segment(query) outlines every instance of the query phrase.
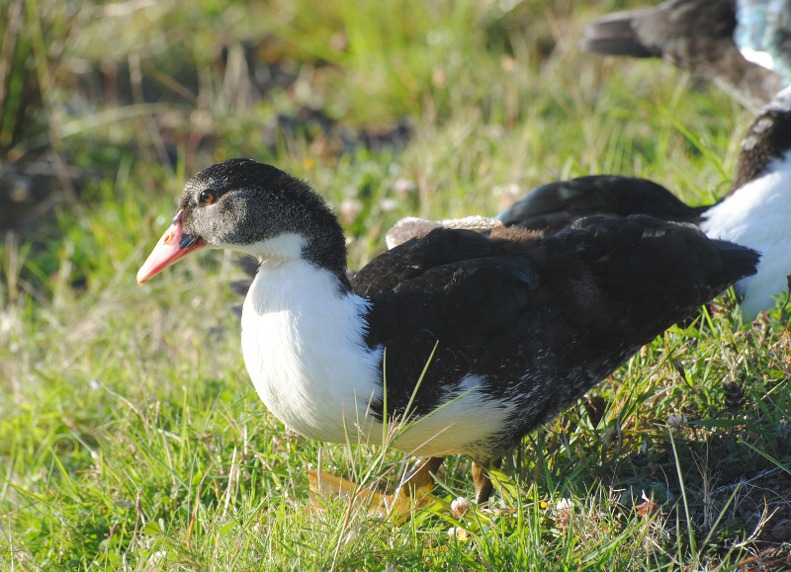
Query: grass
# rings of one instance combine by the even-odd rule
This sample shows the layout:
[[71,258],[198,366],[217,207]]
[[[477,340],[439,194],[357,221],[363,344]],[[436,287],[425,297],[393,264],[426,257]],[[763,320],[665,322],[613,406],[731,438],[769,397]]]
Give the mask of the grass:
[[[214,0],[70,5],[49,0],[11,1],[8,8],[22,23],[3,32],[4,84],[13,96],[3,100],[0,145],[10,167],[46,160],[59,184],[47,214],[6,232],[0,250],[0,562],[4,569],[371,569],[691,570],[784,569],[791,539],[782,522],[791,518],[789,312],[779,308],[751,324],[742,322],[730,302],[687,329],[670,329],[591,393],[604,414],[580,404],[525,440],[499,473],[492,510],[453,515],[451,500],[473,494],[467,458],[448,458],[432,503],[401,524],[351,499],[312,499],[306,471],[318,468],[390,490],[410,461],[394,451],[317,443],[289,433],[259,402],[244,371],[229,279],[238,272],[229,253],[203,252],[139,289],[133,275],[170,218],[185,177],[216,160],[243,154],[272,162],[311,182],[337,207],[350,240],[350,266],[361,266],[383,248],[383,232],[402,215],[441,217],[496,212],[536,183],[605,171],[653,178],[694,203],[722,196],[734,170],[739,138],[751,118],[723,95],[660,63],[599,59],[579,53],[575,44],[585,20],[621,5],[573,6],[565,2],[379,2],[270,2],[241,7]],[[408,123],[409,140],[395,140],[389,130],[399,119]],[[244,72],[249,61],[257,67],[260,86]],[[80,169],[83,179],[71,179],[68,168]]]

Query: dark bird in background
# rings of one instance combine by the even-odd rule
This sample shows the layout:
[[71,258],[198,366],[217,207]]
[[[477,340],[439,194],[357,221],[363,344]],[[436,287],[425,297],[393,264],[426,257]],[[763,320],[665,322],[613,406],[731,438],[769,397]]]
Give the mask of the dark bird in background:
[[506,226],[515,226],[555,232],[568,225],[578,218],[595,214],[626,216],[633,214],[644,214],[664,220],[700,224],[708,207],[693,207],[685,204],[663,186],[648,179],[613,175],[591,175],[542,185],[533,189],[507,209],[497,215],[496,219]]
[[303,182],[271,166],[246,159],[234,159],[206,168],[187,182],[174,220],[137,274],[141,284],[187,254],[207,246],[242,251],[260,259],[259,269],[246,297],[242,315],[242,346],[245,363],[257,392],[269,410],[288,427],[305,436],[322,441],[344,442],[350,437],[380,444],[385,423],[401,428],[391,434],[393,447],[428,460],[407,484],[423,485],[447,455],[460,454],[473,458],[477,501],[486,501],[492,489],[487,470],[489,463],[519,443],[522,437],[570,405],[652,339],[737,280],[754,273],[759,256],[750,249],[706,237],[697,227],[643,216],[598,216],[583,218],[552,234],[517,228],[494,228],[489,234],[441,227],[379,255],[349,280],[346,265],[346,242],[339,222],[321,197]]
[[643,58],[660,57],[683,69],[714,82],[747,107],[755,111],[767,103],[784,85],[788,85],[791,60],[791,0],[667,0],[656,6],[613,13],[591,22],[586,28],[581,44],[584,51],[602,54]]

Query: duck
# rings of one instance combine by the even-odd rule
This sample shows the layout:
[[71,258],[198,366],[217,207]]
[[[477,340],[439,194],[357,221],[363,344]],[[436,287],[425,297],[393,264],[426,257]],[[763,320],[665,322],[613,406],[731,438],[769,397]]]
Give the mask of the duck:
[[757,111],[791,80],[788,67],[791,23],[788,13],[788,0],[667,0],[655,6],[611,13],[588,24],[580,44],[584,52],[641,58],[658,57],[713,82],[750,110]]
[[788,291],[791,272],[791,170],[791,86],[778,93],[753,121],[741,142],[735,177],[728,193],[718,203],[702,206],[689,206],[682,202],[668,189],[650,180],[623,176],[593,175],[541,185],[529,192],[494,218],[504,225],[555,231],[579,217],[597,214],[643,214],[671,221],[680,221],[697,224],[710,238],[722,239],[753,248],[763,254],[756,273],[737,282],[735,288],[744,318],[751,319],[775,306],[777,295]]
[[580,219],[555,234],[516,228],[495,228],[487,235],[468,229],[436,228],[379,255],[349,278],[346,271],[346,244],[342,227],[326,202],[308,184],[268,164],[241,158],[214,164],[187,180],[176,216],[137,273],[141,285],[180,259],[205,247],[229,249],[256,256],[261,263],[244,302],[241,320],[241,347],[246,369],[263,404],[288,428],[308,438],[328,442],[358,441],[378,445],[384,443],[425,460],[406,481],[407,486],[424,486],[449,454],[471,457],[476,500],[484,504],[492,493],[489,465],[611,373],[641,347],[735,281],[753,273],[760,256],[751,249],[706,237],[697,227],[643,216],[595,216]]

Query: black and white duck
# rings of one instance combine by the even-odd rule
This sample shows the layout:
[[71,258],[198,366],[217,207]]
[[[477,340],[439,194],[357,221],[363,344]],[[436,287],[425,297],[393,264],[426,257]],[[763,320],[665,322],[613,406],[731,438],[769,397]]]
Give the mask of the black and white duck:
[[381,254],[349,280],[346,271],[346,246],[341,226],[325,201],[305,183],[272,166],[246,159],[233,159],[206,168],[186,183],[177,215],[136,276],[141,284],[184,256],[203,247],[226,248],[254,255],[262,262],[243,305],[242,346],[246,368],[262,401],[286,426],[307,437],[323,441],[345,442],[351,434],[373,444],[382,441],[384,420],[406,422],[392,446],[428,460],[409,484],[421,484],[447,455],[460,454],[472,457],[477,500],[486,501],[492,489],[486,470],[490,462],[519,443],[522,437],[576,400],[648,342],[735,281],[753,273],[759,257],[753,250],[706,237],[697,227],[640,216],[624,217],[599,216],[582,219],[552,235],[515,228],[496,228],[487,236],[473,231],[439,228]]

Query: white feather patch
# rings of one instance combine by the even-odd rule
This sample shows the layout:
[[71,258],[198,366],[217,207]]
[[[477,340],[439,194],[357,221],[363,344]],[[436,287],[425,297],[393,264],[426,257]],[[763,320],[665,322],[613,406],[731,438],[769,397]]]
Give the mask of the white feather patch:
[[365,326],[364,318],[369,303],[357,295],[340,293],[337,278],[309,262],[299,259],[286,262],[264,261],[249,290],[242,312],[242,346],[245,363],[257,392],[267,407],[290,428],[305,436],[325,441],[344,441],[348,427],[344,420],[353,425],[358,417],[364,417],[366,403],[380,391],[380,351],[372,351],[364,344]]
[[[486,450],[486,441],[494,438],[507,428],[508,420],[514,408],[513,402],[489,398],[479,389],[486,376],[468,374],[460,381],[459,388],[446,402],[431,413],[406,425],[406,429],[394,442],[395,447],[405,452],[419,456],[443,456],[461,452],[485,459],[492,454],[492,450]],[[475,452],[479,448],[483,449],[479,452]]]
[[762,311],[774,307],[775,296],[787,291],[787,277],[791,272],[791,161],[787,157],[769,164],[769,173],[744,185],[721,203],[707,211],[701,227],[709,237],[721,239],[752,248],[762,255],[756,274],[736,283],[736,290],[744,297],[741,306],[745,316],[752,318]]

